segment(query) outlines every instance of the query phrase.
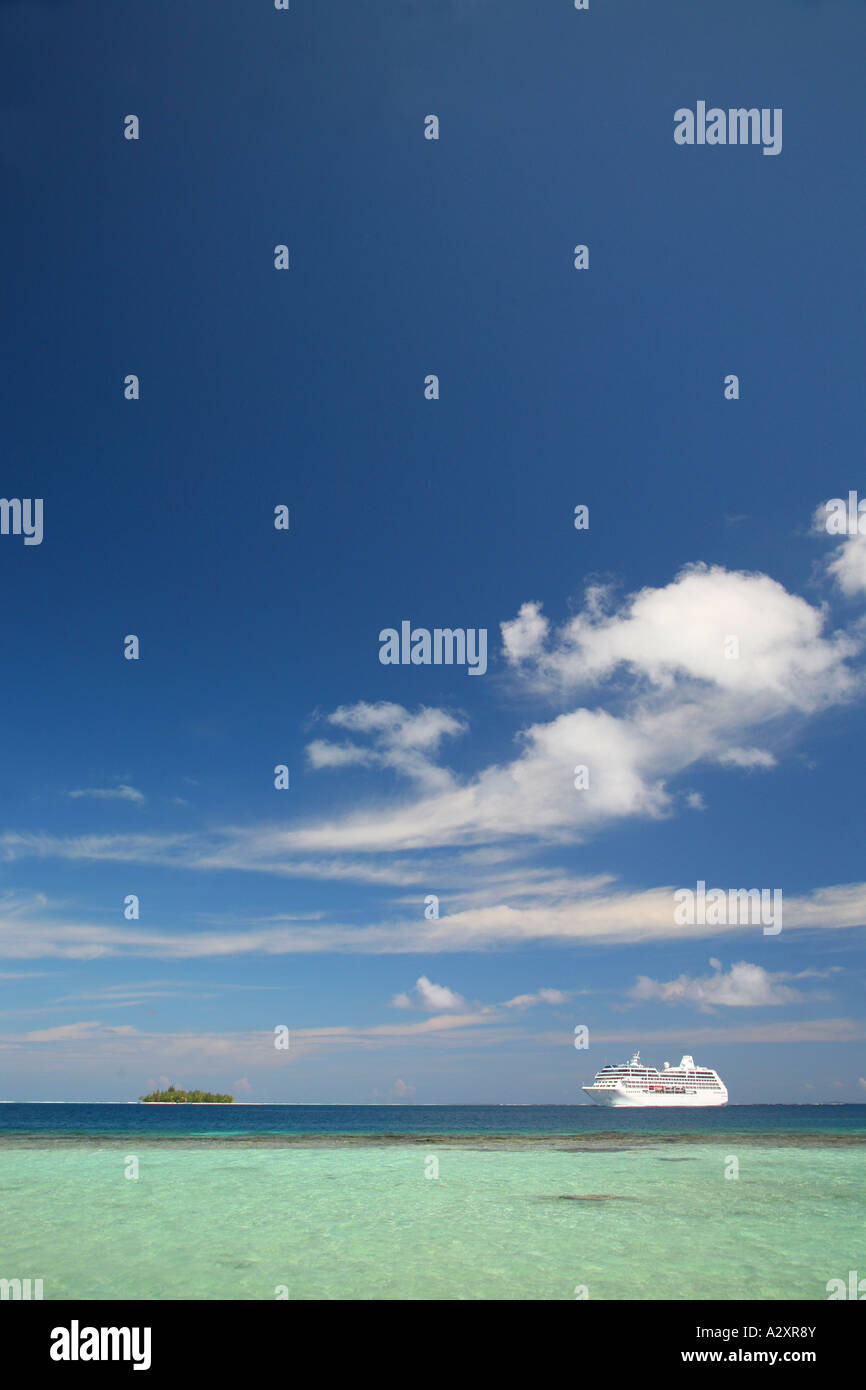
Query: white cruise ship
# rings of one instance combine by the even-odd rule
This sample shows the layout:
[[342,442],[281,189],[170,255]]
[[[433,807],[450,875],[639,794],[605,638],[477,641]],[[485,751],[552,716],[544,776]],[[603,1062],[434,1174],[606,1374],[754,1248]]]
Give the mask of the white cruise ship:
[[676,1068],[665,1062],[663,1071],[640,1064],[640,1052],[636,1052],[627,1064],[604,1066],[597,1074],[592,1085],[582,1087],[583,1091],[597,1104],[610,1107],[717,1106],[727,1104],[729,1094],[716,1071],[703,1067],[697,1067],[691,1055],[684,1055]]

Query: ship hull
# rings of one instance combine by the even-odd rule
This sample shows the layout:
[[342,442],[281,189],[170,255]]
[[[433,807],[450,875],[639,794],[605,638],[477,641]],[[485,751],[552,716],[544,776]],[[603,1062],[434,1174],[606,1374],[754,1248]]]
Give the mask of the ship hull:
[[582,1087],[583,1091],[591,1098],[594,1103],[606,1108],[701,1108],[722,1106],[728,1102],[727,1091],[712,1093],[682,1094],[669,1094],[638,1092],[616,1087]]

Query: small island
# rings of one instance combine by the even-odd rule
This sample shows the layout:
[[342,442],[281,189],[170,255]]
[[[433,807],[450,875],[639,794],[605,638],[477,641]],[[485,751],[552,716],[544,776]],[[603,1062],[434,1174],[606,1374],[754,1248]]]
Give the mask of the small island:
[[174,1085],[170,1085],[166,1091],[157,1091],[139,1098],[142,1103],[153,1103],[157,1104],[172,1103],[233,1103],[234,1099],[232,1095],[211,1093],[196,1090],[186,1091],[176,1089]]

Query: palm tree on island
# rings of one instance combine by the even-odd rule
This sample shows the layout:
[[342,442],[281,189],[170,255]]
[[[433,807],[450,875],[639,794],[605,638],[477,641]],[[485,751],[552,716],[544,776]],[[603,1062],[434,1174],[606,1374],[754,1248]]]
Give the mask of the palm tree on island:
[[210,1093],[198,1090],[186,1091],[176,1089],[174,1085],[170,1085],[166,1091],[157,1091],[139,1098],[142,1103],[233,1103],[233,1096],[225,1094]]

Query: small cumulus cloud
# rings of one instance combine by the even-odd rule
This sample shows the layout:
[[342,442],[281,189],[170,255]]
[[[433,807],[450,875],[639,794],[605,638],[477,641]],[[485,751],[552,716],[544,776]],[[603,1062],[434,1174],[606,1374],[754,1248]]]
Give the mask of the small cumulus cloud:
[[799,991],[781,982],[786,976],[772,974],[759,965],[742,962],[735,963],[726,974],[717,959],[710,959],[713,975],[699,978],[682,974],[676,979],[668,981],[656,981],[646,976],[639,976],[628,997],[637,1001],[656,1001],[668,1004],[689,1003],[696,1005],[704,1013],[718,1007],[746,1007],[777,1006],[800,1001],[803,996]]
[[845,540],[828,564],[829,573],[846,596],[853,597],[866,592],[866,536],[859,535]]
[[[845,596],[852,598],[866,592],[866,536],[861,529],[863,515],[858,509],[856,518],[857,528],[855,534],[848,533],[851,519],[848,515],[849,506],[848,499],[832,499],[820,504],[813,513],[812,524],[813,531],[838,542],[832,554],[825,562],[826,573]],[[828,531],[828,526],[835,528]]]
[[413,991],[414,998],[405,992],[394,995],[391,1001],[393,1007],[406,1009],[416,1007],[432,1012],[440,1012],[454,1010],[464,1010],[468,1007],[464,998],[446,986],[434,983],[425,976],[420,976],[417,981]]
[[413,713],[397,703],[384,701],[376,703],[360,702],[353,705],[341,706],[326,717],[328,723],[351,734],[369,738],[370,744],[316,739],[307,745],[306,752],[309,763],[314,769],[365,766],[386,767],[412,780],[427,791],[447,791],[453,786],[452,774],[435,761],[442,739],[463,733],[468,728],[465,721],[439,708],[422,707]]
[[769,751],[753,748],[733,748],[719,755],[718,761],[721,765],[749,769],[754,769],[758,768],[769,769],[777,766],[777,760]]
[[513,665],[538,658],[544,648],[550,628],[549,620],[542,614],[540,602],[524,602],[513,620],[502,622],[500,625],[506,659]]

